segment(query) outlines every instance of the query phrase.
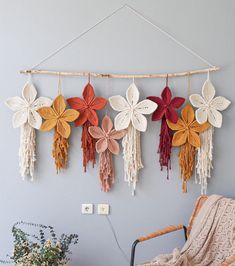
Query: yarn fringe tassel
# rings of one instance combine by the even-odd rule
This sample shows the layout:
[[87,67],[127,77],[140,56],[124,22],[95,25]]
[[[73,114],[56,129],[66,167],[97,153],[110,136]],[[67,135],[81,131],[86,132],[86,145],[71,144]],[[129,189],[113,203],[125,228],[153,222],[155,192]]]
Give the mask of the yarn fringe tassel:
[[30,176],[32,181],[33,181],[34,175],[34,166],[36,159],[36,136],[35,129],[32,127],[27,123],[25,123],[25,124],[21,126],[20,145],[19,152],[19,158],[20,174],[24,180],[26,176]]
[[161,172],[163,169],[163,167],[166,167],[167,171],[167,179],[169,179],[169,169],[171,169],[171,161],[170,159],[171,155],[172,139],[173,135],[172,131],[168,126],[165,117],[163,117],[161,125],[160,138],[159,146],[158,149],[159,157],[159,161],[161,168]]
[[129,186],[132,186],[132,195],[135,195],[136,185],[138,181],[138,174],[139,170],[143,168],[143,166],[141,158],[141,153],[140,136],[140,132],[138,131],[130,124],[128,128],[127,133],[124,137],[122,141],[123,150],[124,166],[125,175],[124,178],[126,182],[128,182]]
[[179,159],[180,168],[181,172],[182,185],[182,189],[183,193],[186,193],[187,191],[187,182],[191,177],[193,175],[195,156],[196,152],[196,148],[187,142],[184,145],[180,146]]
[[99,172],[101,184],[102,191],[106,192],[110,191],[111,187],[114,182],[114,174],[113,161],[111,152],[107,149],[105,151],[100,154],[99,163]]
[[211,171],[213,168],[212,159],[213,161],[213,137],[214,129],[212,126],[207,130],[205,131],[200,134],[201,142],[201,146],[202,147],[198,148],[197,154],[196,175],[195,181],[201,185],[201,194],[206,194],[207,190],[208,178],[211,178]]
[[84,172],[86,172],[87,164],[90,162],[92,162],[92,166],[94,169],[95,162],[96,164],[95,153],[95,148],[96,140],[93,138],[91,136],[88,131],[88,129],[91,125],[92,126],[90,122],[88,120],[83,126],[82,135],[81,140],[82,144],[81,146],[83,150],[83,162]]
[[56,129],[55,128],[54,134],[53,149],[52,154],[55,162],[57,174],[58,173],[60,172],[62,168],[66,168],[67,167],[68,157],[68,149],[69,145],[68,143],[68,139],[67,139],[63,137],[58,133]]

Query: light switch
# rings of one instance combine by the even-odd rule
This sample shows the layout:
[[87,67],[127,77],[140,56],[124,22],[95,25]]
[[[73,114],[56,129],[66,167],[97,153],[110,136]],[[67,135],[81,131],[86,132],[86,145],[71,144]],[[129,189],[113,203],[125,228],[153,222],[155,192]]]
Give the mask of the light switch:
[[82,206],[81,210],[82,214],[93,214],[93,204],[82,204]]
[[98,214],[101,215],[109,215],[110,209],[110,208],[109,204],[98,204]]

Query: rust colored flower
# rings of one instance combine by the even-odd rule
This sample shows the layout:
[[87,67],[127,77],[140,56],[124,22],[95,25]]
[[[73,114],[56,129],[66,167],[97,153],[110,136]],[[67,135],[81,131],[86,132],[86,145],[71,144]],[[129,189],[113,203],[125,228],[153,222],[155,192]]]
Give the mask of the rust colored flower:
[[84,123],[88,121],[92,124],[90,125],[98,126],[98,121],[99,123],[98,117],[96,111],[104,108],[107,102],[104,98],[95,96],[93,88],[89,82],[85,87],[83,93],[83,99],[79,98],[80,97],[75,97],[67,99],[67,101],[71,108],[72,108],[79,111],[80,113],[79,117],[78,118],[75,122],[75,126],[80,126],[86,124]]
[[84,170],[86,173],[86,168],[89,161],[92,162],[93,168],[95,163],[95,139],[92,138],[87,129],[91,126],[98,126],[99,121],[98,116],[96,111],[104,108],[107,102],[104,98],[100,97],[96,97],[93,88],[89,82],[85,87],[83,91],[83,99],[76,97],[71,98],[67,99],[67,101],[71,108],[79,111],[80,115],[75,122],[75,126],[83,126],[82,136],[81,138],[83,153],[83,164]]

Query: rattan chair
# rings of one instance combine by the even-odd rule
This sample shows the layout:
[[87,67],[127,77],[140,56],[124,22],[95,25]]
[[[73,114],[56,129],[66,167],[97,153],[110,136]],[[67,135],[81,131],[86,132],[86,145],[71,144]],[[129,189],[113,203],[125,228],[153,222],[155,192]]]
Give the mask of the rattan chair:
[[[166,234],[176,231],[181,230],[183,230],[185,238],[186,241],[187,239],[190,234],[195,218],[199,212],[199,211],[205,202],[208,198],[207,196],[200,196],[197,201],[191,217],[189,223],[188,227],[185,226],[181,224],[172,226],[169,226],[165,228],[154,232],[145,236],[140,237],[136,240],[134,242],[132,246],[130,266],[134,266],[135,254],[136,246],[138,243],[146,241],[160,236]],[[235,253],[234,255],[230,257],[219,266],[228,266],[235,262]]]

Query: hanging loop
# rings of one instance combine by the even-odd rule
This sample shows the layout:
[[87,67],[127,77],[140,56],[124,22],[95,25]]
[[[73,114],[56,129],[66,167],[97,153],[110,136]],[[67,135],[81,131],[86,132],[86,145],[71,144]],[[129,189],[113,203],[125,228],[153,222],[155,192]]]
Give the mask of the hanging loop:
[[91,76],[90,71],[88,74],[88,82],[90,85]]
[[187,86],[187,93],[188,99],[191,94],[191,76],[190,72],[188,72],[187,81],[188,79]]
[[207,80],[210,80],[210,71],[208,69],[207,76]]
[[167,73],[166,78],[166,87],[168,87],[168,83],[169,75]]
[[133,74],[132,79],[132,83],[136,84],[135,83],[135,78]]
[[61,79],[61,74],[59,71],[58,78],[58,94],[61,95],[62,93]]

